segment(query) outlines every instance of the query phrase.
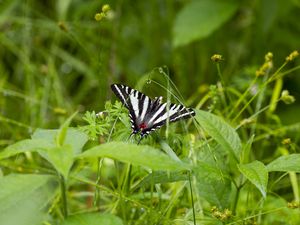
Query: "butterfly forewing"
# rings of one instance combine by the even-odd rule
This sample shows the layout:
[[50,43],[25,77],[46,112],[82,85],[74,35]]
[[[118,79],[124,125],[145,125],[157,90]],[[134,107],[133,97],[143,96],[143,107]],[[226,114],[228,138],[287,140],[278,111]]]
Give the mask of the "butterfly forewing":
[[119,84],[114,84],[110,86],[116,95],[126,107],[129,111],[129,114],[131,121],[133,133],[137,133],[140,131],[142,137],[148,134],[152,131],[159,128],[167,122],[168,118],[170,122],[174,122],[178,120],[188,118],[194,116],[195,112],[189,108],[185,108],[183,105],[171,103],[168,107],[167,103],[162,103],[162,97],[158,97],[152,100],[144,94],[127,86]]

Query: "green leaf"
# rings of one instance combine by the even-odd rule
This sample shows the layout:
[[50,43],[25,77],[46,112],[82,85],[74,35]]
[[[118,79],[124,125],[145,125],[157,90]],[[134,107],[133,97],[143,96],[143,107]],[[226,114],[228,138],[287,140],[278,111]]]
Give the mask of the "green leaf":
[[[73,128],[68,128],[67,131],[64,143],[66,145],[71,145],[74,150],[74,154],[76,155],[80,153],[81,153],[83,147],[88,140],[88,136],[83,132],[77,129]],[[46,140],[54,146],[56,146],[56,143],[55,138],[57,135],[59,130],[57,129],[37,129],[32,136],[32,139],[42,139]]]
[[68,129],[71,122],[74,117],[76,116],[77,112],[76,112],[72,114],[61,126],[57,133],[56,140],[56,142],[58,146],[62,146],[64,144],[67,134]]
[[154,171],[144,178],[135,186],[133,187],[133,191],[137,189],[137,188],[144,187],[149,185],[158,184],[170,183],[180,181],[188,180],[188,174],[184,171],[167,172],[165,171]]
[[237,133],[234,128],[233,128],[222,119],[208,112],[200,110],[195,110],[196,114],[195,118],[200,125],[212,138],[226,150],[228,151],[228,153],[234,156],[236,160],[239,160],[240,153],[242,148],[241,141]]
[[47,151],[47,159],[55,168],[58,172],[64,176],[64,178],[67,178],[72,165],[74,160],[74,156],[72,146],[70,145],[63,145],[65,146],[56,147],[52,148]]
[[177,15],[173,29],[173,46],[176,47],[188,44],[190,42],[204,38],[210,35],[229,19],[234,14],[238,7],[237,1],[233,1],[227,0],[228,1],[218,0],[199,0],[197,1],[192,1],[185,6]]
[[37,151],[41,150],[44,151],[52,147],[54,147],[54,144],[52,144],[42,139],[37,139],[33,140],[27,139],[18,142],[7,147],[1,152],[0,153],[0,160],[6,158],[13,156],[17,154],[22,153],[29,151]]
[[58,187],[58,183],[54,176],[44,175],[28,175],[12,174],[7,176],[0,178],[0,218],[1,224],[10,225],[29,225],[42,224],[45,215],[41,210],[47,205],[50,200],[52,200],[57,191],[55,191]]
[[52,130],[46,129],[37,129],[32,136],[32,140],[43,140],[51,144],[51,148],[48,148],[47,151],[39,151],[40,155],[51,163],[56,170],[66,178],[74,161],[74,157],[80,153],[81,153],[83,146],[87,142],[88,138],[86,134],[76,129],[72,128],[69,128],[66,130],[64,144],[63,146],[57,146],[55,141],[57,136],[58,136],[60,131],[56,129]]
[[110,214],[90,213],[87,213],[83,214],[79,214],[68,217],[67,219],[63,221],[62,225],[123,225],[123,224],[122,220],[118,217]]
[[189,165],[183,163],[179,161],[175,161],[165,154],[159,150],[146,145],[139,145],[121,142],[110,142],[92,148],[86,151],[77,157],[83,158],[92,157],[96,158],[97,157],[106,157],[115,159],[123,162],[130,163],[136,165],[147,167],[154,170],[185,170],[189,168]]
[[257,187],[265,199],[266,197],[266,193],[268,181],[268,172],[265,166],[262,162],[258,161],[254,161],[248,164],[239,164],[238,167],[242,174],[253,184]]
[[252,135],[247,141],[245,145],[243,147],[241,161],[243,163],[248,163],[249,161],[251,148],[254,140],[255,135]]
[[267,165],[267,169],[270,173],[270,171],[275,171],[290,172],[288,171],[300,172],[300,154],[291,154],[289,155],[285,155],[278,158],[273,161]]
[[219,208],[228,208],[230,205],[230,198],[232,189],[231,186],[231,181],[221,173],[221,171],[216,167],[203,162],[199,162],[197,168],[194,168],[196,178],[197,182],[198,191],[199,195],[211,204],[216,206]]

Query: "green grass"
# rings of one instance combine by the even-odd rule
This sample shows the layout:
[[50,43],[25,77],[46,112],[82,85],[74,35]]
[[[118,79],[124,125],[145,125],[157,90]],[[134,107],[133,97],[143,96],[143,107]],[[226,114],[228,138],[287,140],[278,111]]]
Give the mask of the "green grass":
[[[0,157],[0,221],[6,225],[59,224],[69,225],[82,224],[250,224],[299,224],[300,195],[299,191],[300,151],[299,93],[300,81],[298,74],[300,66],[297,54],[299,26],[297,2],[261,1],[248,2],[212,0],[194,1],[113,1],[109,2],[85,1],[65,1],[49,2],[13,0],[1,2],[0,7]],[[168,124],[137,144],[138,137],[128,138],[131,132],[127,109],[114,96],[109,87],[111,83],[123,83],[135,88],[152,97],[163,96],[166,101],[184,104],[195,109],[196,117],[187,120]],[[108,2],[111,9],[103,12],[102,6]],[[102,15],[99,21],[94,18],[97,13]]]

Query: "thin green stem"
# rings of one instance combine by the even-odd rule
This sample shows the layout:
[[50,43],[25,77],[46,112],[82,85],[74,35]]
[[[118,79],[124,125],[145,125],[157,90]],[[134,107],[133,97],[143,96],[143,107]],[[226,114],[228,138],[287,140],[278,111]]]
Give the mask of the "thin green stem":
[[[103,161],[104,158],[98,158],[97,173],[97,177],[96,184],[99,185],[101,180],[101,172]],[[99,205],[100,199],[100,189],[96,187],[96,188],[94,196],[94,200],[93,204],[95,207]]]
[[[236,192],[234,196],[234,202],[233,200],[232,210],[230,210],[234,213],[232,214],[236,214],[236,209],[239,197],[240,191],[242,187],[242,185],[237,185],[236,183]],[[238,183],[241,183],[243,178],[242,175],[241,175],[239,179],[241,181]]]
[[[101,174],[102,166],[104,158],[98,158],[97,173],[97,175],[96,184],[99,185],[101,180]],[[94,206],[98,206],[100,201],[100,190],[97,185],[95,191],[93,204]],[[109,142],[111,138],[113,130],[115,126],[118,119],[117,117],[114,122],[107,139],[107,142]],[[100,142],[99,143],[100,145]]]
[[127,194],[129,192],[130,188],[130,181],[131,177],[132,165],[129,163],[127,166],[127,168],[123,183],[123,193]]
[[[279,77],[279,73],[287,64],[287,62],[284,62],[269,78],[265,78],[265,82],[262,85],[260,90],[254,95],[252,97],[248,102],[237,115],[233,120],[234,122],[241,114],[249,105],[265,88],[269,83],[273,81]],[[257,77],[256,77],[249,86],[248,88],[241,97],[233,108],[232,112],[230,115],[235,112],[235,110],[240,103],[244,99],[246,95],[251,89],[251,88],[256,81],[257,79]],[[300,69],[300,66],[295,68],[297,69]],[[295,70],[293,70],[288,71],[291,72]],[[284,75],[286,74],[288,73],[284,73]],[[282,77],[281,75],[280,77]]]
[[[263,85],[259,92],[258,92],[259,94],[257,102],[256,101],[255,113],[259,112],[261,108],[263,100],[265,96],[265,92],[266,88],[267,85],[265,85],[268,78],[267,74],[266,74],[263,79]],[[250,136],[254,135],[257,123],[255,122],[251,127]]]
[[267,84],[268,84],[272,81],[278,78],[277,77],[277,76],[282,69],[287,65],[287,62],[284,62],[281,66],[281,67],[276,70],[274,74],[273,72],[273,75],[269,77],[266,83]]
[[223,86],[225,87],[225,84],[222,73],[221,74],[220,64],[218,63],[216,64],[218,75],[220,78],[222,85]]
[[[231,111],[231,113],[229,115],[230,118],[232,114],[235,113],[235,109],[237,109],[237,108],[240,104],[245,98],[247,94],[248,94],[255,83],[256,83],[257,77],[255,77],[255,78],[251,83],[247,89],[238,100]],[[240,113],[243,111],[242,109]],[[247,106],[248,108],[248,105]]]
[[191,176],[191,172],[190,171],[188,172],[189,178],[189,183],[191,194],[192,207],[193,211],[193,217],[194,225],[196,225],[195,211],[194,204],[193,193],[192,189]]
[[60,185],[61,189],[62,203],[62,210],[64,218],[67,218],[68,216],[68,207],[67,203],[66,190],[67,192],[66,188],[65,179],[61,174],[60,177]]
[[12,124],[17,126],[25,128],[29,130],[33,130],[35,128],[28,125],[14,120],[8,118],[2,117],[0,114],[0,121],[2,121],[6,123]]
[[280,73],[275,77],[273,76],[268,79],[267,83],[270,83],[279,78],[282,78],[286,75],[290,73],[300,69],[300,65],[298,66],[297,66],[282,73]]
[[286,207],[279,207],[281,208],[273,209],[268,211],[262,212],[258,214],[252,215],[242,219],[228,223],[227,225],[236,224],[245,224],[240,222],[244,222],[250,219],[257,217],[259,215],[263,215],[271,213],[282,210],[288,208]]

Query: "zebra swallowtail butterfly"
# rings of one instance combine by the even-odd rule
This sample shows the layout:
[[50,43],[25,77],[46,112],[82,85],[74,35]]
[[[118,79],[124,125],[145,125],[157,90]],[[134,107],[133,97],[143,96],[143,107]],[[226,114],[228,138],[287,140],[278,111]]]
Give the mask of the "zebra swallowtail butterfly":
[[133,130],[131,135],[140,133],[141,139],[140,137],[139,143],[143,137],[147,135],[154,130],[159,128],[166,123],[168,118],[170,122],[174,122],[181,119],[189,118],[195,115],[194,109],[184,107],[183,105],[170,103],[168,112],[167,103],[162,103],[162,97],[157,97],[153,100],[144,94],[136,90],[124,85],[120,84],[112,84],[111,87],[112,90],[115,94],[121,101],[129,111],[129,115],[131,123],[131,126]]

